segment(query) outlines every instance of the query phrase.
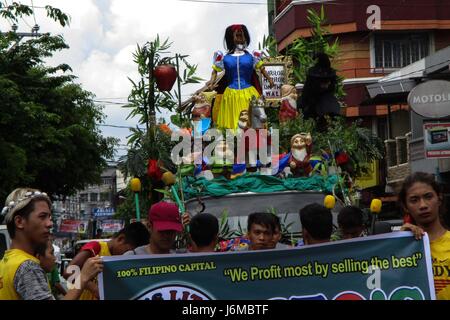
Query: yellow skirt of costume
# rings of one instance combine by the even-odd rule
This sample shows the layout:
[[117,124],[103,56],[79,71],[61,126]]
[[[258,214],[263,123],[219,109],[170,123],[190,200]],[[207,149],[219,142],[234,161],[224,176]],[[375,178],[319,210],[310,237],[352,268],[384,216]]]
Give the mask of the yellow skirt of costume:
[[218,120],[218,116],[221,103],[223,94],[217,94],[215,98],[213,108],[212,115],[212,119],[215,124],[216,124]]
[[239,116],[242,110],[248,110],[250,101],[254,95],[257,99],[260,96],[257,90],[252,86],[245,89],[236,89],[226,88],[222,97],[219,108],[218,112],[217,127],[222,128],[236,129],[238,126]]

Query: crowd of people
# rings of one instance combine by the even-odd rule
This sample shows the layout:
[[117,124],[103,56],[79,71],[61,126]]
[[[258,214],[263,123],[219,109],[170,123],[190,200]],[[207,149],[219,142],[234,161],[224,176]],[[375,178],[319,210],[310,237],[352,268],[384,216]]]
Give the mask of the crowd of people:
[[[219,241],[219,221],[214,215],[207,213],[198,214],[192,217],[187,213],[180,216],[178,208],[175,204],[168,202],[158,202],[149,209],[148,227],[139,222],[131,223],[116,234],[108,241],[92,241],[83,246],[80,251],[72,260],[63,275],[68,281],[68,291],[59,284],[58,270],[55,266],[54,250],[50,239],[52,226],[50,198],[46,194],[34,189],[16,189],[8,196],[4,211],[7,228],[12,241],[11,247],[0,262],[0,299],[20,300],[32,300],[53,299],[58,296],[66,300],[80,299],[85,300],[100,299],[96,277],[103,269],[102,256],[123,255],[146,255],[175,253],[174,249],[177,236],[188,226],[190,242],[188,252],[193,253],[257,250],[286,249],[292,246],[281,243],[282,229],[279,217],[274,214],[265,212],[255,212],[248,215],[246,235],[229,241]],[[417,239],[421,238],[425,232],[429,235],[433,268],[439,266],[446,270],[450,270],[450,232],[442,219],[444,212],[443,195],[433,175],[417,172],[406,178],[399,194],[399,203],[409,221],[402,226],[402,230],[412,231]],[[299,212],[302,229],[302,240],[293,246],[304,246],[326,243],[332,241],[333,229],[333,219],[331,211],[320,204],[314,203],[301,208]],[[338,217],[338,235],[333,240],[343,240],[366,236],[362,209],[352,206],[347,206],[340,210]],[[436,274],[434,276],[436,284],[437,299],[450,300],[450,273]],[[73,270],[81,270],[73,280]]]

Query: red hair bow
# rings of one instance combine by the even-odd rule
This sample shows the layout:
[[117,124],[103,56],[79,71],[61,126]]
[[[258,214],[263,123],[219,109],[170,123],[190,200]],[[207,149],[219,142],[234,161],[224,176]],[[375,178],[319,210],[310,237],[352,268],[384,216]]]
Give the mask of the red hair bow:
[[237,31],[241,31],[242,29],[242,25],[240,24],[235,24],[231,26],[231,27],[234,32]]

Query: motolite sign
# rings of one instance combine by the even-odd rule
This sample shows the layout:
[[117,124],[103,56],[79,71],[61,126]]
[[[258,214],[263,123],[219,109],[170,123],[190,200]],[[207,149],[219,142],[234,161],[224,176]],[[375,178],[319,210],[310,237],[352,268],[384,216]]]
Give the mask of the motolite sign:
[[450,82],[442,80],[431,80],[433,81],[428,81],[417,86],[411,91],[408,97],[408,102],[412,109],[418,114],[427,118],[441,118],[450,116]]

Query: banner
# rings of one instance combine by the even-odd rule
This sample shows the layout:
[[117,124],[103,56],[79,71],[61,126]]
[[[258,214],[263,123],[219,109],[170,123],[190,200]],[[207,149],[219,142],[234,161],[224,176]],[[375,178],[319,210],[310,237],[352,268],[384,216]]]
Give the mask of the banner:
[[89,221],[87,220],[63,220],[59,228],[59,232],[66,233],[78,233],[82,234],[86,233],[88,226]]
[[99,276],[100,299],[176,300],[245,299],[298,300],[435,300],[435,295],[428,236],[417,242],[409,232],[396,232],[394,233],[312,246],[307,246],[283,250],[247,251],[225,253],[136,256],[104,257],[104,271]]
[[425,148],[426,158],[431,159],[446,158],[450,158],[450,122],[442,123],[435,122],[437,123],[428,123],[424,124],[424,128]]
[[124,221],[120,220],[100,220],[102,221],[98,221],[99,227],[100,228],[102,229],[103,233],[115,233],[121,230],[124,226]]

